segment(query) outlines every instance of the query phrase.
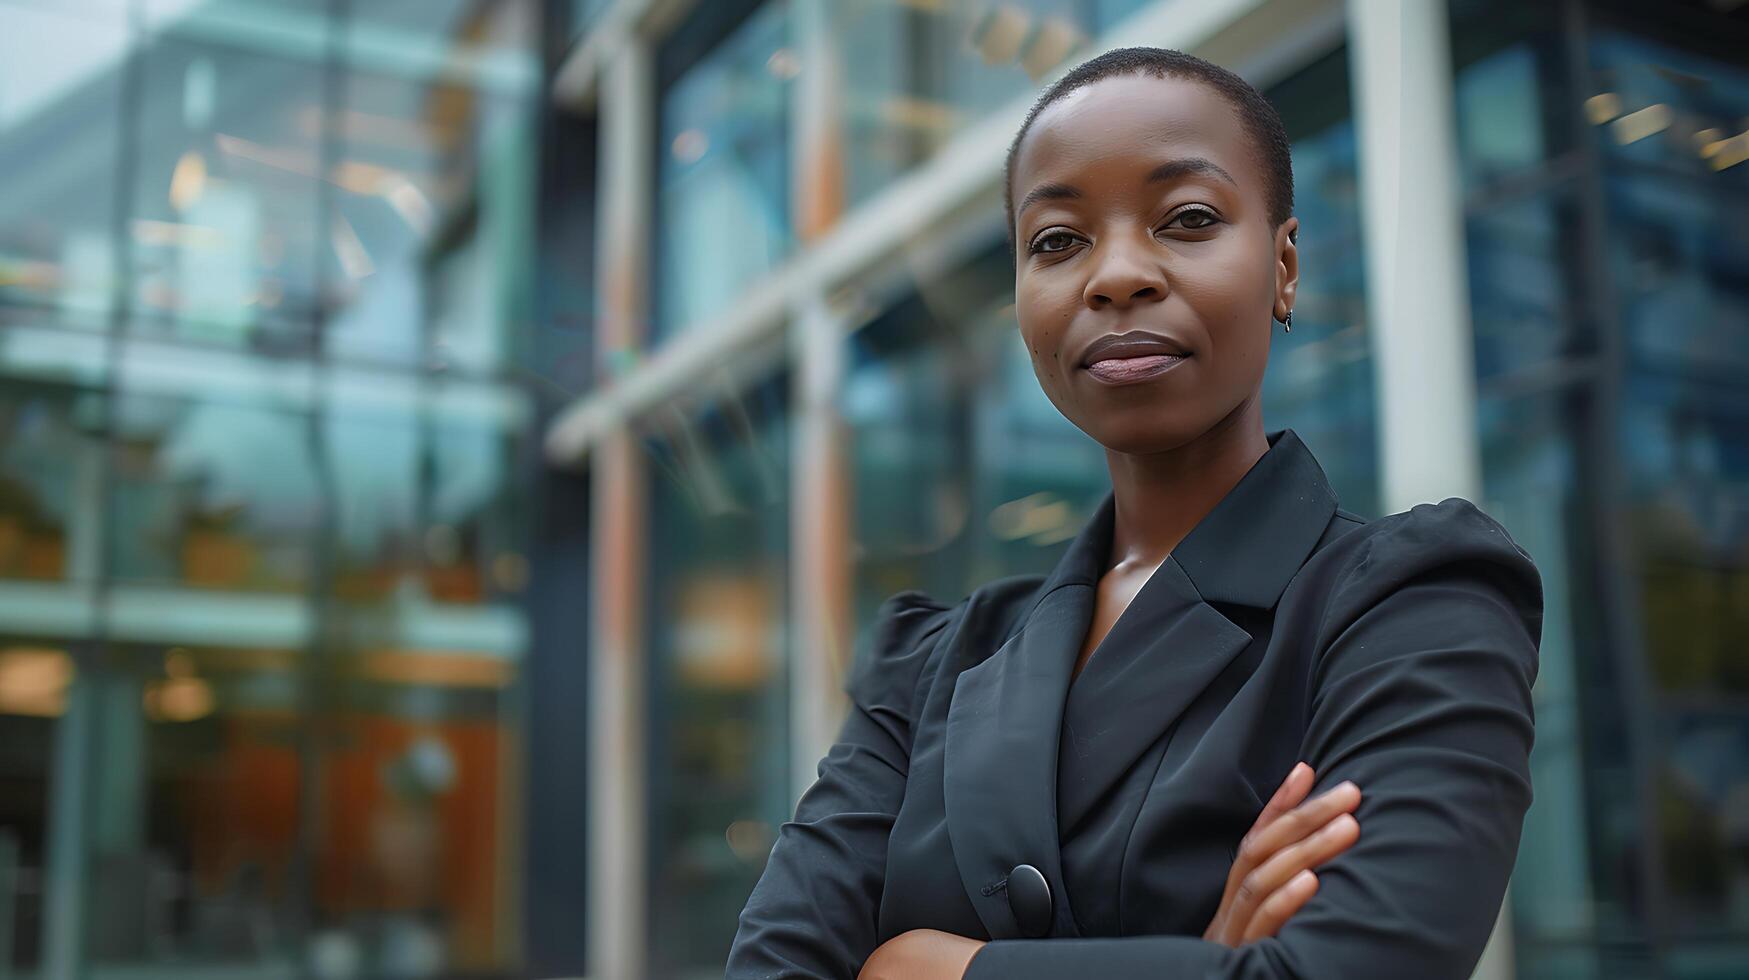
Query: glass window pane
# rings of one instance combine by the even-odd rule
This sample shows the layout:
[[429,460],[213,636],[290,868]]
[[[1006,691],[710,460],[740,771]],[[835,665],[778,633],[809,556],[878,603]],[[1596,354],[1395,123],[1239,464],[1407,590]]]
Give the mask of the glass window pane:
[[1291,143],[1295,183],[1295,213],[1300,221],[1297,242],[1301,276],[1294,307],[1293,330],[1286,333],[1272,323],[1270,363],[1263,380],[1263,404],[1266,429],[1293,428],[1318,458],[1346,510],[1363,515],[1379,514],[1373,370],[1366,312],[1365,254],[1360,228],[1355,136],[1349,112],[1346,53],[1339,50],[1265,93],[1278,108]]
[[780,823],[792,813],[788,759],[788,493],[787,376],[783,374],[697,414],[659,420],[652,453],[649,651],[652,665],[650,700],[651,853],[650,973],[656,977],[720,972],[745,898],[758,879]]
[[415,409],[419,396],[415,379],[389,378],[357,372],[336,373],[332,398],[322,417],[325,469],[331,475],[334,491],[334,592],[348,602],[367,603],[388,600],[414,581],[419,560],[421,503],[419,499],[420,423]]
[[422,80],[355,70],[347,74],[345,105],[335,125],[340,139],[331,214],[333,247],[324,253],[325,275],[342,304],[324,331],[327,351],[341,359],[492,373],[515,360],[512,330],[527,283],[535,179],[532,120],[522,99],[452,82]]
[[220,45],[173,34],[158,35],[146,55],[130,228],[138,332],[218,345],[306,351],[319,306],[319,266],[333,247],[319,220],[323,75],[320,63],[274,56],[257,48]]
[[102,501],[101,478],[103,446],[97,435],[105,402],[96,391],[12,376],[0,383],[0,579],[92,583],[98,575],[95,532]]
[[1527,369],[1547,368],[1582,351],[1570,307],[1579,270],[1573,260],[1572,243],[1579,233],[1577,208],[1571,194],[1563,190],[1492,201],[1473,209],[1466,219],[1467,251],[1477,378],[1483,382]]
[[510,599],[522,591],[527,581],[525,510],[527,503],[514,478],[516,438],[530,416],[518,410],[519,400],[504,405],[501,398],[482,404],[458,402],[435,423],[427,447],[431,482],[424,540],[424,575],[426,592],[438,602],[474,604]]
[[1619,171],[1612,171],[1605,186],[1611,226],[1634,231],[1609,237],[1609,259],[1630,355],[1637,364],[1739,378],[1749,376],[1749,204],[1721,196],[1700,179]]
[[852,365],[839,401],[852,445],[857,622],[865,624],[885,598],[902,589],[918,589],[951,601],[998,577],[1047,571],[1109,488],[1103,450],[1062,416],[1040,388],[1014,318],[1011,275],[1000,245],[943,282],[928,284],[852,336]]
[[795,62],[787,1],[763,4],[661,94],[659,131],[657,265],[652,296],[657,341],[716,316],[747,286],[786,259],[794,245],[790,222],[789,107]]
[[1650,675],[1662,693],[1657,767],[1662,860],[1679,934],[1693,939],[1743,935],[1749,931],[1749,907],[1738,899],[1749,877],[1736,820],[1744,799],[1749,796],[1749,766],[1744,765],[1749,727],[1742,700],[1749,689],[1749,473],[1749,402],[1740,378],[1732,385],[1641,372],[1630,375],[1619,438],[1630,475],[1626,528],[1640,565],[1635,571],[1642,601],[1643,643]]
[[170,348],[133,345],[125,368],[129,383],[118,396],[112,490],[116,537],[112,547],[113,577],[118,582],[257,592],[297,592],[310,585],[311,540],[321,527],[321,489],[310,447],[307,410],[298,395],[308,395],[308,374],[278,370],[272,365],[211,356],[204,358]]
[[[1597,929],[1600,910],[1590,873],[1594,849],[1612,854],[1617,868],[1629,861],[1629,836],[1586,814],[1592,798],[1585,790],[1580,696],[1584,683],[1600,665],[1580,661],[1578,651],[1595,649],[1590,632],[1598,617],[1589,577],[1579,573],[1589,543],[1576,531],[1584,527],[1582,484],[1575,452],[1578,416],[1572,395],[1563,392],[1516,399],[1484,398],[1480,412],[1485,484],[1481,507],[1507,527],[1536,562],[1542,577],[1544,600],[1539,673],[1533,692],[1537,730],[1531,761],[1535,800],[1526,816],[1512,887],[1514,923],[1520,940],[1536,947],[1589,942]],[[1608,874],[1597,886],[1608,899],[1620,896],[1618,876]],[[1617,900],[1615,917],[1606,921],[1610,928],[1625,928]],[[1602,839],[1594,842],[1589,835],[1602,824]]]
[[1538,52],[1529,41],[1508,46],[1460,69],[1454,81],[1458,142],[1463,161],[1463,178],[1466,190],[1473,190],[1542,162],[1547,156],[1544,134],[1545,122],[1539,95]]
[[[24,971],[38,970],[42,963],[42,928],[46,906],[45,895],[56,802],[53,798],[56,746],[66,737],[61,724],[78,671],[74,654],[64,638],[48,638],[10,633],[0,636],[0,916],[0,931],[11,938],[10,962],[0,963],[0,969]],[[11,587],[0,582],[0,595],[6,595]]]
[[119,70],[132,39],[122,12],[48,5],[0,8],[0,147],[0,325],[42,320],[81,328],[106,329],[114,301],[116,176],[122,84]]
[[1615,160],[1706,178],[1710,187],[1740,191],[1749,185],[1749,136],[1744,127],[1749,115],[1749,69],[1740,64],[1729,64],[1622,32],[1598,31],[1590,46],[1592,77],[1598,92],[1585,103],[1588,117],[1595,125],[1600,146]]
[[1034,93],[1048,72],[1085,50],[1100,28],[1130,12],[1136,3],[1089,4],[1078,0],[1019,0],[1000,4],[933,4],[865,3],[832,5],[830,29],[841,78],[846,198],[851,205],[867,199],[911,169],[930,158],[959,133],[995,109]]

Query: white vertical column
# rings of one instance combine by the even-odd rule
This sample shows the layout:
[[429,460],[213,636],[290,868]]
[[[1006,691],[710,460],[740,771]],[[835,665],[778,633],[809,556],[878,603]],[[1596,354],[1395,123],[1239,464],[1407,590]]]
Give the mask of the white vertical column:
[[[591,455],[592,504],[591,527],[592,566],[589,711],[590,807],[587,945],[590,976],[596,980],[637,980],[645,975],[648,816],[644,615],[647,535],[645,462],[634,434],[622,427],[604,439]],[[624,351],[637,351],[644,342],[647,313],[649,214],[653,101],[652,61],[648,42],[627,32],[611,46],[600,89],[600,146],[597,299],[598,377],[610,378]]]
[[1347,0],[1368,281],[1368,315],[1375,367],[1383,507],[1388,513],[1455,495],[1476,499],[1481,489],[1471,325],[1446,5],[1443,0]]
[[[792,304],[789,328],[794,418],[791,463],[790,634],[793,638],[790,680],[790,786],[792,803],[815,781],[817,763],[831,746],[847,706],[841,687],[851,645],[850,496],[844,428],[837,401],[844,377],[844,333],[840,320],[819,291],[811,289]],[[797,0],[792,7],[800,68],[792,89],[793,158],[792,225],[801,249],[833,229],[842,213],[844,180],[839,63],[833,49],[831,4],[826,0]]]
[[792,402],[796,413],[791,453],[791,628],[794,639],[790,684],[791,802],[795,802],[816,779],[817,764],[831,746],[848,706],[841,687],[852,656],[850,545],[851,484],[847,474],[846,435],[836,401],[844,376],[844,339],[840,320],[821,298],[813,297],[795,307],[791,333],[795,377]]
[[[1369,331],[1373,346],[1382,503],[1387,513],[1454,495],[1478,500],[1482,487],[1461,179],[1456,133],[1447,4],[1442,0],[1347,0],[1349,47],[1358,141],[1362,215],[1367,259]],[[1515,973],[1508,899],[1473,976],[1478,980],[1512,980]]]

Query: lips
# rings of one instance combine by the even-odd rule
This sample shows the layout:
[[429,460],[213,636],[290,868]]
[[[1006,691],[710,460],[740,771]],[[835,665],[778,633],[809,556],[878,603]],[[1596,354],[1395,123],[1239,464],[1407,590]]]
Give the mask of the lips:
[[1104,361],[1160,357],[1181,358],[1189,356],[1189,352],[1181,345],[1162,335],[1137,330],[1118,334],[1106,334],[1096,339],[1088,346],[1081,359],[1081,366],[1087,368]]
[[1166,372],[1189,358],[1190,354],[1182,345],[1162,335],[1140,330],[1133,330],[1118,334],[1105,334],[1089,344],[1081,359],[1081,364],[1091,377],[1105,384],[1120,385],[1149,380]]

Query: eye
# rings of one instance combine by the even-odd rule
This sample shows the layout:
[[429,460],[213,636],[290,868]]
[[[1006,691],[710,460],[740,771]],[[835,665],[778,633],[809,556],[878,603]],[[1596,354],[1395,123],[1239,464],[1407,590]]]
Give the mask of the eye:
[[1057,239],[1063,239],[1073,243],[1074,237],[1071,233],[1061,230],[1052,230],[1035,237],[1029,245],[1029,254],[1053,253],[1066,250],[1067,244],[1059,248],[1046,248],[1044,243]]
[[1221,222],[1219,217],[1208,209],[1192,207],[1179,212],[1172,220],[1167,223],[1168,228],[1175,224],[1187,230],[1203,230]]

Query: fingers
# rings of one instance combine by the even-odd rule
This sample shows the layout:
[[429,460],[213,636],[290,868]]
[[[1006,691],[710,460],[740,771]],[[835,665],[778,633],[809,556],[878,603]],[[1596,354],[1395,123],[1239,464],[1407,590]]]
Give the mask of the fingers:
[[1261,866],[1255,869],[1241,885],[1241,892],[1256,896],[1257,900],[1252,907],[1260,908],[1262,902],[1289,882],[1299,871],[1314,869],[1349,848],[1358,838],[1359,824],[1351,814],[1343,813],[1303,840],[1282,849]]
[[1343,852],[1357,840],[1359,827],[1352,813],[1360,801],[1360,790],[1350,781],[1346,781],[1280,816],[1266,826],[1247,835],[1230,872],[1220,911],[1206,936],[1236,946],[1257,928],[1268,929],[1262,935],[1271,935],[1287,920],[1270,917],[1254,925],[1268,903],[1274,916],[1293,913],[1311,896],[1302,890],[1313,885],[1297,877],[1300,871],[1309,871]]
[[1301,870],[1268,897],[1257,909],[1240,940],[1240,944],[1252,942],[1275,935],[1286,923],[1318,891],[1318,880],[1315,874],[1309,870]]
[[1362,798],[1359,789],[1352,781],[1346,781],[1291,810],[1260,830],[1254,828],[1241,842],[1235,866],[1242,864],[1248,869],[1256,868],[1284,848],[1311,835],[1342,814],[1353,812]]
[[[1292,768],[1255,821],[1245,840],[1249,841],[1259,836],[1264,829],[1302,803],[1315,781],[1315,772],[1303,760]],[[1221,911],[1210,928],[1212,932],[1222,928],[1235,891],[1240,881],[1259,863],[1269,857],[1271,852],[1247,851],[1243,842],[1229,873],[1220,904]]]
[[1290,771],[1266,805],[1253,825],[1252,833],[1267,826],[1302,802],[1314,784],[1314,772],[1305,762],[1299,762]]

